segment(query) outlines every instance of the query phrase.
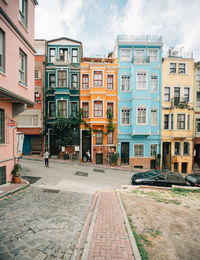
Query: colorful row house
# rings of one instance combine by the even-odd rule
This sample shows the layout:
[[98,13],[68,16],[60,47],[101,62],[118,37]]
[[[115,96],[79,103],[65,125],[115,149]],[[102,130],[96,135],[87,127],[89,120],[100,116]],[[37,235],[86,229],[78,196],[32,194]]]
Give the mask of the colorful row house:
[[[146,168],[155,167],[156,160],[160,160],[161,149],[160,145],[161,133],[161,79],[162,57],[162,47],[163,45],[161,36],[148,36],[118,35],[114,52],[114,57],[118,57],[118,142],[118,148],[121,164],[128,164],[140,168]],[[158,162],[158,167],[160,166]]]
[[[46,143],[51,154],[52,155],[56,155],[60,152],[58,143],[53,132],[51,130],[51,123],[59,116],[68,118],[71,114],[74,118],[78,115],[79,105],[80,65],[82,54],[82,43],[68,38],[63,37],[63,38],[54,39],[54,40],[47,41],[47,57],[45,79],[46,77],[45,98],[45,115],[44,115],[46,127],[47,136]],[[75,129],[77,137],[75,141],[77,146],[79,143],[79,129]]]
[[[80,157],[82,161],[86,161],[86,154],[88,150],[91,155],[91,161],[98,164],[109,163],[109,155],[117,152],[117,103],[117,61],[110,58],[83,58],[80,67],[80,107],[82,110],[82,117],[86,124],[81,124],[80,143]],[[109,120],[108,117],[108,109],[111,113],[112,117],[113,131],[108,131]]]
[[16,119],[17,115],[23,111],[28,106],[32,107],[34,103],[34,55],[35,51],[34,46],[34,20],[35,6],[38,4],[36,0],[25,0],[5,1],[0,1],[0,185],[11,181],[12,177],[11,173],[19,155],[17,148],[17,142]]
[[44,144],[43,131],[44,127],[43,122],[43,93],[45,81],[44,73],[45,75],[46,49],[46,40],[35,40],[34,47],[36,51],[35,56],[35,71],[34,76],[35,76],[34,99],[34,106],[30,108],[27,108],[24,112],[19,114],[17,118],[17,131],[24,134],[23,155],[29,155],[38,154],[42,155],[44,150]]
[[167,57],[163,59],[162,70],[162,134],[161,138],[162,146],[162,168],[170,170],[175,172],[192,173],[193,157],[194,114],[194,62],[191,54],[186,54],[170,51]]

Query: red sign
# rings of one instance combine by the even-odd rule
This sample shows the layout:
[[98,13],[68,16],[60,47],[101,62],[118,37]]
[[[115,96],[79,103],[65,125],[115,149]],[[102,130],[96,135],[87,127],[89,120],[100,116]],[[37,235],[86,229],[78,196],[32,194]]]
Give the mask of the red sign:
[[15,127],[17,125],[13,122],[11,122],[7,125],[10,127]]

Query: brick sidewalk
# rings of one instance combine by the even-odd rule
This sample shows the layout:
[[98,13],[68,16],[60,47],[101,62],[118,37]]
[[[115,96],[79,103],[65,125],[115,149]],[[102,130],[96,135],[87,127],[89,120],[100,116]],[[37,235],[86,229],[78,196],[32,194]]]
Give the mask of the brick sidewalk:
[[131,245],[128,234],[125,228],[124,220],[118,199],[117,194],[113,191],[102,191],[100,197],[99,204],[97,214],[96,222],[94,227],[88,260],[115,260],[113,259],[120,260],[134,260],[133,253]]

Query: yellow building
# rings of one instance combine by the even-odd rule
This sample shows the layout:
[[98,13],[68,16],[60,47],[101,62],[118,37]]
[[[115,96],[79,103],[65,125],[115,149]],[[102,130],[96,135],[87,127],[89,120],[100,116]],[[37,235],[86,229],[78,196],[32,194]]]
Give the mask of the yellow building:
[[192,173],[193,157],[193,136],[194,126],[193,122],[194,112],[194,102],[193,98],[194,94],[194,62],[191,54],[180,55],[176,52],[171,52],[167,57],[163,59],[162,70],[162,103],[161,126],[162,162],[162,168],[181,173]]
[[[93,163],[104,164],[108,162],[109,155],[116,153],[117,149],[117,61],[109,58],[83,58],[80,67],[80,107],[82,110],[83,118],[86,123],[81,125],[80,139],[81,157],[82,162],[86,160],[88,149],[91,156],[91,160]],[[107,128],[109,121],[107,113],[109,108],[112,112],[113,117],[112,122],[114,126],[114,130],[108,133]]]

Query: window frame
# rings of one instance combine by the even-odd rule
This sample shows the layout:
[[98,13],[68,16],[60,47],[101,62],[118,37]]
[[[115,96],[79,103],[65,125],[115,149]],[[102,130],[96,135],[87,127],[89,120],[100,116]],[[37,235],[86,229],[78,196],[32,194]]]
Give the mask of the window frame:
[[[56,101],[48,101],[48,113],[49,117],[54,118],[56,115],[55,102]],[[51,104],[50,103],[54,104],[54,116],[51,115],[53,114],[49,112],[53,111],[51,109]]]
[[[49,63],[54,63],[56,60],[56,48],[52,47],[50,47],[49,50]],[[51,55],[51,51],[54,50],[54,55]]]
[[[200,133],[200,118],[196,118],[195,122],[196,132],[199,133]],[[199,127],[198,126],[199,124]],[[199,132],[198,130],[199,129]]]
[[[136,143],[135,145],[134,143],[134,158],[144,158],[145,151],[145,147],[144,144],[140,143]],[[142,146],[143,147],[142,152],[142,156],[139,154],[136,155],[136,146]]]
[[[103,118],[104,114],[104,104],[103,100],[94,100],[93,105],[93,109],[94,107],[93,112],[93,116],[96,118]],[[102,109],[101,110],[99,109],[97,110],[95,105],[99,105],[102,104]],[[98,113],[99,114],[100,111],[102,115],[98,115],[96,115],[97,111]]]
[[102,130],[98,130],[96,133],[96,143],[95,141],[96,145],[103,145],[103,134]]
[[[23,85],[23,86],[27,86],[27,56],[25,52],[22,51],[24,50],[19,49],[19,60],[20,58],[19,67],[19,83]],[[22,80],[21,81],[21,77],[22,75],[24,79]],[[21,62],[22,60],[22,64]]]
[[[28,1],[26,0],[19,0],[19,20],[22,25],[26,28],[27,28],[28,22]],[[24,9],[23,7],[24,5]],[[25,10],[22,10],[23,9]]]
[[[88,101],[82,101],[81,108],[82,106],[82,111],[83,113],[82,114],[83,118],[89,118],[90,106],[90,102]],[[86,111],[84,111],[84,104],[88,104],[87,105],[88,110]],[[84,114],[85,113],[87,114]],[[88,116],[85,116],[86,115]]]
[[[130,92],[130,87],[131,83],[130,85],[131,80],[131,76],[128,74],[124,74],[120,76],[122,77],[121,78],[120,91],[124,93],[125,92]],[[125,81],[125,82],[122,81],[126,80]],[[124,90],[123,88],[124,86]]]
[[[143,91],[148,89],[148,75],[147,71],[137,71],[136,74],[136,90]],[[139,79],[139,74],[143,74],[147,75],[145,76],[145,80],[143,80]],[[145,86],[141,88],[142,85],[143,85]],[[145,83],[146,84],[141,84],[141,83]]]
[[[93,87],[98,88],[102,88],[104,84],[103,80],[104,76],[104,75],[102,70],[94,70],[93,73]],[[95,79],[95,73],[97,75],[101,75],[101,79]],[[99,82],[102,84],[99,85],[95,83],[97,83]]]
[[[78,48],[72,48],[72,59],[72,63],[78,63],[78,55],[79,57],[78,52]],[[76,51],[77,51],[77,55],[74,55],[73,52]],[[76,59],[76,61],[73,60]]]
[[[158,109],[156,107],[152,107],[151,110],[151,124],[153,126],[157,126],[158,124]],[[155,122],[152,122],[153,121],[152,118],[154,117],[152,117],[154,114],[152,114],[152,111],[155,112],[155,117],[154,120],[155,118]]]
[[5,33],[0,27],[0,33],[1,39],[0,37],[1,42],[0,40],[0,45],[2,49],[2,55],[0,52],[0,72],[3,72],[4,74],[5,70]]
[[[82,90],[86,90],[90,89],[90,83],[89,85],[90,81],[90,74],[88,73],[83,73],[81,74],[82,82],[81,80],[82,84],[81,88]],[[87,77],[86,77],[88,80],[89,81],[85,83],[84,80],[84,76],[86,76],[87,74]],[[86,88],[83,86],[85,85],[89,86]]]
[[[150,64],[152,62],[158,62],[159,60],[159,50],[155,48],[148,48],[148,55]],[[155,51],[158,53],[155,55],[150,55],[150,51]],[[154,60],[153,58],[154,56]]]
[[[57,87],[60,88],[66,88],[68,84],[67,85],[67,71],[65,70],[57,70]],[[66,85],[59,85],[59,79],[61,82],[62,83],[66,82]],[[62,77],[58,77],[60,76],[60,72],[61,74],[65,74],[66,76],[66,78],[63,78],[63,75]]]
[[109,145],[113,145],[114,143],[114,131],[110,131],[109,133],[108,131],[107,138],[107,144]]
[[5,113],[5,109],[1,108],[0,109],[0,145],[5,144],[6,140],[5,141],[6,137],[5,139],[6,129],[5,129],[6,127],[6,122]]
[[[154,143],[155,144],[150,144],[150,157],[155,157],[158,153],[158,144]],[[153,154],[153,150],[152,147],[155,146],[156,146],[156,150],[155,148],[156,151],[156,154]]]
[[[178,113],[177,116],[177,129],[180,130],[185,130],[186,128],[186,124],[185,119],[186,121],[186,115],[184,114]],[[181,115],[183,118],[182,120],[179,120],[180,118]]]
[[[131,109],[129,108],[121,108],[120,111],[120,125],[125,126],[130,126],[131,113]],[[127,112],[128,110],[128,114],[129,116],[127,117]],[[128,118],[128,123],[126,123],[126,122]],[[122,122],[124,121],[125,123]],[[126,112],[123,112],[124,111]]]
[[[61,117],[68,118],[68,100],[66,99],[57,99],[56,102],[56,113],[57,117],[58,115]],[[59,103],[63,103],[66,102],[66,116],[64,115],[63,117],[62,113],[59,115]]]
[[[164,86],[164,102],[170,102],[171,94],[171,88],[167,86],[165,88]],[[168,89],[169,90],[169,94],[168,92],[167,94],[165,90]],[[165,98],[168,97],[168,99]]]
[[[120,48],[120,62],[130,62],[131,60],[131,48]],[[121,52],[125,51],[123,50],[128,51],[129,51],[129,55],[125,55]]]
[[[79,89],[79,85],[78,82],[79,84],[78,80],[79,76],[78,78],[78,73],[72,73],[71,76],[71,89],[74,90],[78,90]],[[77,81],[74,82],[74,76],[76,76]],[[75,89],[73,85],[76,84],[77,86]]]
[[[114,90],[114,74],[108,73],[106,75],[106,89],[109,90]],[[108,78],[112,78],[112,82],[111,83],[107,81],[110,79]],[[109,87],[110,85],[111,87],[112,88]]]
[[[176,142],[178,141],[174,142],[174,155],[181,155],[181,142]],[[179,147],[176,147],[176,144],[179,144]],[[179,148],[178,149],[178,150],[175,149]]]
[[[51,89],[55,89],[56,85],[56,78],[55,73],[49,73],[48,78],[48,88]],[[55,80],[53,81],[51,79],[52,76],[54,76]],[[52,88],[51,84],[54,83],[55,86],[53,87]]]
[[112,115],[114,119],[114,110],[115,112],[114,107],[114,102],[112,101],[107,101],[106,104],[106,114],[109,108],[109,104],[112,104],[112,110],[111,108],[112,111]]
[[[159,89],[159,79],[158,75],[156,75],[152,74],[151,77],[151,92],[156,93],[158,93]],[[153,87],[152,80],[153,77],[157,78],[156,79],[156,88]]]
[[[148,108],[145,106],[141,105],[137,107],[136,110],[136,124],[138,125],[142,125],[140,126],[144,125],[147,125],[148,123]],[[141,119],[145,116],[141,115],[139,115],[139,113],[141,109],[147,110],[146,111],[145,120],[144,124],[143,122],[138,122],[140,121],[138,120],[140,116],[141,121],[143,120]]]
[[[18,127],[25,128],[36,128],[40,127],[39,118],[40,120],[39,115],[35,115],[31,114],[33,115],[29,114],[31,115],[19,115],[18,118]],[[22,119],[27,120],[25,119],[29,119],[31,120],[31,124],[30,125],[26,124],[21,124],[21,121]],[[34,120],[37,119],[37,125],[34,125]]]
[[[184,102],[186,102],[190,103],[190,98],[191,94],[190,96],[191,90],[190,92],[190,87],[184,87],[183,92],[183,98]],[[185,91],[187,90],[188,90],[186,94]]]
[[[180,62],[182,63],[178,63],[178,74],[184,74],[182,75],[186,74],[186,63]],[[181,66],[184,65],[184,68],[179,67]],[[183,72],[180,71],[183,70]]]
[[[190,153],[190,142],[183,142],[183,155],[188,155],[189,157]],[[185,152],[185,144],[187,144],[188,147],[186,149],[187,150],[189,151]]]
[[[169,74],[176,74],[177,69],[176,66],[177,63],[173,62],[170,62],[169,65]],[[175,64],[175,68],[170,67],[172,66],[170,65]]]
[[[71,116],[74,118],[77,118],[78,116],[78,112],[79,108],[78,110],[79,106],[79,102],[77,101],[71,101]],[[73,108],[73,104],[76,104],[76,111],[72,109]],[[75,115],[72,114],[75,112]]]
[[[143,48],[135,48],[134,51],[134,63],[145,63],[146,62],[145,49]],[[143,55],[135,55],[139,53],[143,53]]]

